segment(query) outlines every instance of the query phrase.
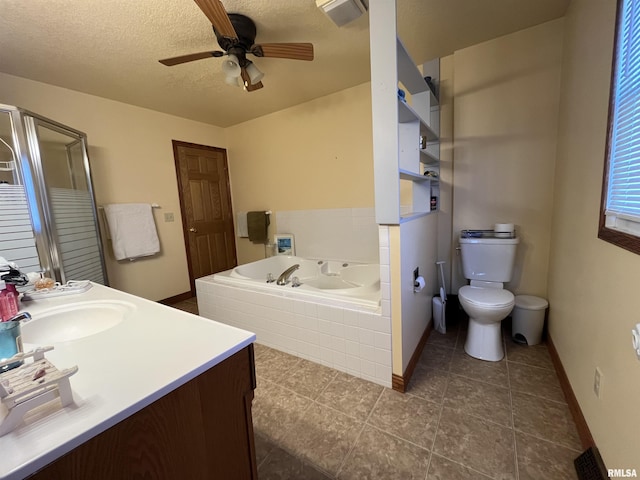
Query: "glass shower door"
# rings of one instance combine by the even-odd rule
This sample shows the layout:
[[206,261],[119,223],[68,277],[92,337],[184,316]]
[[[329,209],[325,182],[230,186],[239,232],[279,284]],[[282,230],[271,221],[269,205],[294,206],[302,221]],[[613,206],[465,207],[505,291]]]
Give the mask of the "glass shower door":
[[29,209],[26,190],[20,174],[20,164],[19,147],[14,137],[14,128],[10,111],[4,110],[0,107],[0,256],[11,262],[17,263],[24,272],[38,272],[42,270],[36,245]]
[[90,280],[102,284],[106,283],[104,263],[92,187],[84,134],[69,129],[43,119],[26,115],[25,122],[28,128],[29,146],[35,170],[39,170],[39,180],[45,214],[44,225],[57,248],[49,248],[53,270],[61,282],[72,280]]

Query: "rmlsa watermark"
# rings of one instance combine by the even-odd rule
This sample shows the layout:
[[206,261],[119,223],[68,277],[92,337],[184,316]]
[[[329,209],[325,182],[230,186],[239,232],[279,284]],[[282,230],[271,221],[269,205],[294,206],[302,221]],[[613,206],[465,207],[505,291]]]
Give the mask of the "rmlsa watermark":
[[611,478],[636,478],[638,477],[636,469],[608,469],[608,476]]

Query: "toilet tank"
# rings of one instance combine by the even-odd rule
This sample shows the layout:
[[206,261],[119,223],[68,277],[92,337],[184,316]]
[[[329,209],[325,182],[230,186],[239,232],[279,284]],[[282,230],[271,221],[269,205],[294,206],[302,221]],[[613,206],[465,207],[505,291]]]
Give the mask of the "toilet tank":
[[462,263],[465,278],[472,280],[478,280],[494,282],[507,282],[511,280],[515,258],[517,245],[519,242],[519,238],[465,238],[461,237],[459,240],[461,249]]

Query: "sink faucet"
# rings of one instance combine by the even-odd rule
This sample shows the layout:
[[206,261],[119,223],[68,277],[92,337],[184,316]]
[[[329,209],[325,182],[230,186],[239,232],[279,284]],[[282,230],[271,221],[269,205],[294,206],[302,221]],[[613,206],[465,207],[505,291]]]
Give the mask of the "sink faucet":
[[293,272],[300,268],[300,264],[295,264],[287,269],[279,276],[277,281],[277,285],[285,285],[289,282],[289,278],[293,273]]
[[18,314],[12,317],[5,321],[16,321],[29,320],[33,317],[27,312],[19,312]]

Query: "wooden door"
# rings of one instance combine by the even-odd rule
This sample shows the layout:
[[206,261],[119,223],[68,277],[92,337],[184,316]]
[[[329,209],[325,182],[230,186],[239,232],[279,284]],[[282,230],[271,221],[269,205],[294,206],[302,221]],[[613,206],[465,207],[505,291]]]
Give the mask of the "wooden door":
[[174,140],[173,145],[178,181],[184,233],[189,267],[191,294],[195,295],[195,279],[232,268],[237,265],[233,219],[226,152],[224,149],[187,143]]

